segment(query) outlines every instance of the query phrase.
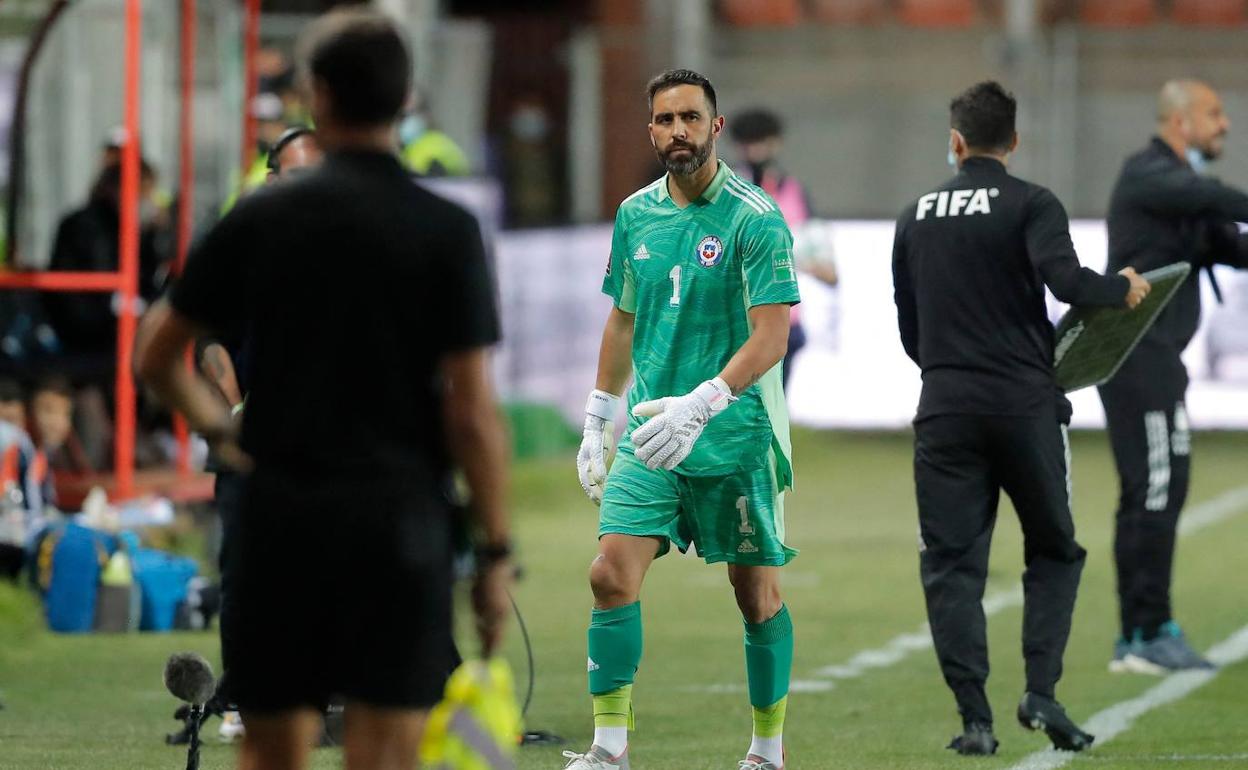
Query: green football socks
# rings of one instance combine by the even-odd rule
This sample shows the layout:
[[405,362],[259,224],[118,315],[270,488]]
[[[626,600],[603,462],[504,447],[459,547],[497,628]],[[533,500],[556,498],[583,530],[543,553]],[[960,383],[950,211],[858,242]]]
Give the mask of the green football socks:
[[793,627],[787,606],[782,606],[780,611],[770,619],[759,624],[745,623],[745,650],[748,686],[751,705],[757,708],[770,707],[788,694],[793,652]]
[[588,633],[588,667],[589,689],[592,695],[595,730],[594,744],[613,757],[621,756],[627,750],[627,732],[633,727],[632,684],[642,656],[642,629],[640,603],[636,602],[621,607],[603,610],[593,609]]
[[782,733],[786,712],[793,653],[793,627],[787,607],[783,606],[775,616],[760,624],[745,623],[745,649],[748,687],[753,716],[753,738],[749,753],[771,762],[778,767],[783,765]]

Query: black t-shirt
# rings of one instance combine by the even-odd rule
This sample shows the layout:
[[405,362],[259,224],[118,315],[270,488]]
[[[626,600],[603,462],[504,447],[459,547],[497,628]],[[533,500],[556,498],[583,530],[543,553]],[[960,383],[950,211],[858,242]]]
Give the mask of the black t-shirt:
[[1053,413],[1055,403],[1059,419],[1069,419],[1069,405],[1054,382],[1054,331],[1046,312],[1044,285],[1060,300],[1074,305],[1113,306],[1124,304],[1129,282],[1122,276],[1103,276],[1079,265],[1071,239],[1066,211],[1049,190],[1010,176],[1001,162],[986,157],[967,158],[957,175],[904,210],[897,223],[893,256],[895,292],[901,338],[907,353],[923,370],[923,389],[916,420],[942,414],[1037,416]]
[[[1160,138],[1154,138],[1147,147],[1126,159],[1113,190],[1107,220],[1109,239],[1109,269],[1114,271],[1130,265],[1141,273],[1183,260],[1192,263],[1195,268],[1145,336],[1132,358],[1143,357],[1156,362],[1161,354],[1168,366],[1181,368],[1179,357],[1199,327],[1201,308],[1199,268],[1220,264],[1248,268],[1248,238],[1239,236],[1235,221],[1248,222],[1248,195],[1213,178],[1201,177]],[[1144,377],[1149,367],[1125,366],[1124,374],[1138,369]]]
[[491,345],[500,338],[494,292],[476,220],[467,211],[415,185],[394,156],[354,151],[329,155],[321,168],[301,178],[262,189],[242,200],[196,247],[170,300],[177,311],[228,339],[246,334],[249,349],[248,394],[242,429],[242,447],[254,458],[258,471],[322,480],[340,478],[361,486],[375,483],[437,493],[449,466],[445,446],[439,361],[447,353]]

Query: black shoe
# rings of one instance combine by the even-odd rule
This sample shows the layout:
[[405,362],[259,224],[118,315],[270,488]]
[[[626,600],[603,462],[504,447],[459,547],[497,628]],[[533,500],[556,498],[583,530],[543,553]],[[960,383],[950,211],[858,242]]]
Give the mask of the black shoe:
[[990,724],[975,722],[966,725],[963,735],[954,737],[947,748],[954,750],[959,754],[965,756],[987,756],[995,754],[999,744],[995,738]]
[[1081,751],[1091,746],[1094,740],[1094,736],[1084,732],[1067,716],[1063,707],[1056,700],[1028,692],[1024,694],[1017,711],[1018,722],[1025,728],[1031,730],[1043,730],[1057,750]]

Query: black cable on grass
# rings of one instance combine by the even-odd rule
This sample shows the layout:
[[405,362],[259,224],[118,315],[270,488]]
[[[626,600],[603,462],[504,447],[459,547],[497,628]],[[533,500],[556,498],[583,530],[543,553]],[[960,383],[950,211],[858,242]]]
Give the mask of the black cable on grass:
[[508,590],[508,597],[513,607],[525,646],[528,666],[528,680],[527,689],[522,708],[522,718],[526,716],[533,696],[535,683],[534,656],[529,634],[521,612],[513,595]]

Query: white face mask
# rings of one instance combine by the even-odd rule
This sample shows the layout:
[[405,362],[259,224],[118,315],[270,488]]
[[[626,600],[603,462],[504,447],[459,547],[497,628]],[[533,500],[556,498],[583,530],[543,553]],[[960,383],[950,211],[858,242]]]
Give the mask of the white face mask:
[[1186,151],[1186,158],[1190,166],[1198,174],[1203,174],[1208,170],[1209,160],[1200,149],[1193,147],[1188,147]]
[[409,114],[403,118],[399,125],[398,132],[400,144],[406,146],[420,137],[427,130],[427,123],[424,117],[418,114]]
[[958,168],[957,159],[956,155],[952,147],[948,147],[947,161],[948,165],[956,170]]

